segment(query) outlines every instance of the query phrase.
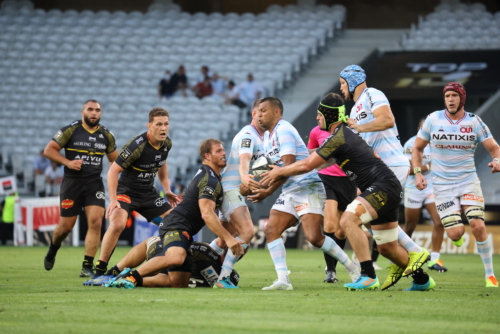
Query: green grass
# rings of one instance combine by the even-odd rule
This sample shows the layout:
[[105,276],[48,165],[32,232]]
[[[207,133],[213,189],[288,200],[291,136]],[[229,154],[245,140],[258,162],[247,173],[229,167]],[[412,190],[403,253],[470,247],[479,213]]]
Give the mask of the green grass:
[[[83,252],[81,248],[61,248],[54,269],[48,273],[42,268],[46,248],[25,248],[1,247],[0,254],[2,269],[0,275],[0,333],[146,333],[388,333],[500,333],[500,289],[486,289],[482,264],[478,255],[443,255],[442,258],[449,269],[448,273],[431,273],[437,284],[436,292],[401,292],[410,285],[410,279],[402,279],[395,290],[347,292],[341,284],[327,284],[322,282],[324,265],[322,252],[316,251],[289,250],[287,260],[295,291],[261,291],[262,287],[272,283],[276,275],[267,250],[251,250],[236,268],[241,275],[240,290],[190,289],[143,289],[125,290],[82,286],[83,279],[78,277]],[[128,248],[118,248],[113,257],[114,263],[125,254]],[[349,277],[343,268],[338,268],[338,278],[347,283]],[[500,265],[500,256],[496,255],[494,261],[498,272]],[[386,278],[387,270],[378,273],[381,282]],[[379,264],[386,264],[386,260],[380,259]]]

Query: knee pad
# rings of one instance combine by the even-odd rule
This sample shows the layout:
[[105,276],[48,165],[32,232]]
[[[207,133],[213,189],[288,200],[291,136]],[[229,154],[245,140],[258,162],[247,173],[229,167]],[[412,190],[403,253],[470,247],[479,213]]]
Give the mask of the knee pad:
[[[369,222],[373,220],[373,219],[369,212],[368,211],[361,202],[356,199],[350,203],[346,208],[345,212],[350,212],[354,214],[358,217],[359,217],[362,223],[364,224]],[[362,205],[366,212],[360,215],[359,216],[356,212],[358,205]]]
[[463,225],[460,213],[459,212],[455,212],[442,218],[441,219],[443,225],[445,229],[446,229],[459,226],[463,226]]
[[484,209],[483,207],[475,206],[470,206],[465,212],[465,214],[469,222],[474,219],[479,219],[484,221]]
[[372,230],[373,234],[373,238],[376,242],[379,246],[380,245],[392,242],[398,240],[398,230],[399,229],[395,228],[394,229],[384,230]]

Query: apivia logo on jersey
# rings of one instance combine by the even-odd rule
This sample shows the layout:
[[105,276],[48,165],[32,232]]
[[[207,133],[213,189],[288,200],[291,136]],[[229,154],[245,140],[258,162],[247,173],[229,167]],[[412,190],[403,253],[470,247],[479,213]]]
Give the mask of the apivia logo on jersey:
[[100,166],[102,161],[102,157],[98,156],[90,155],[85,155],[81,154],[83,155],[78,155],[73,159],[78,160],[83,160],[83,164],[86,165],[91,165]]

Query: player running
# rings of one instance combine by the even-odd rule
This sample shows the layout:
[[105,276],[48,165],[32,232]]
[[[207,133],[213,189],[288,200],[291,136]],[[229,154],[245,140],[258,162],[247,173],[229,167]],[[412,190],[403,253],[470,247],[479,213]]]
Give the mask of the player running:
[[[270,254],[279,278],[271,285],[262,290],[294,290],[288,278],[288,269],[286,263],[286,251],[281,234],[300,219],[307,240],[313,245],[335,258],[345,266],[354,282],[359,275],[359,267],[351,261],[347,255],[335,242],[332,238],[323,235],[322,231],[323,221],[323,209],[326,198],[324,187],[316,171],[311,171],[305,174],[293,177],[276,182],[266,189],[257,189],[253,190],[254,195],[248,197],[254,199],[263,193],[270,194],[275,191],[278,187],[282,186],[282,192],[271,209],[269,221],[264,229]],[[283,106],[280,100],[274,97],[268,97],[261,100],[259,107],[258,119],[262,128],[270,132],[265,139],[265,145],[266,155],[278,165],[286,166],[298,161],[305,159],[309,156],[309,152],[297,131],[290,123],[282,119],[283,111]]]
[[394,174],[374,152],[372,148],[356,133],[344,123],[348,119],[343,113],[345,108],[343,99],[337,94],[330,93],[324,97],[317,110],[323,114],[331,135],[316,151],[306,158],[284,167],[275,167],[269,172],[264,175],[263,183],[272,185],[279,182],[278,180],[296,175],[306,175],[315,168],[323,164],[332,158],[347,175],[352,175],[356,184],[362,193],[352,202],[348,205],[340,221],[341,227],[345,232],[361,264],[361,276],[354,282],[343,285],[351,290],[379,289],[379,283],[370,257],[367,239],[361,228],[362,224],[371,223],[374,238],[377,242],[380,253],[402,268],[404,276],[411,275],[414,280],[411,287],[406,291],[425,291],[435,288],[435,282],[421,268],[425,262],[419,261],[413,261],[406,251],[397,243],[398,233],[398,221],[399,205],[402,195],[402,189],[399,181]]
[[[168,271],[163,272],[143,278],[143,287],[171,287],[184,288],[189,286],[196,287],[212,287],[216,282],[221,269],[222,261],[222,257],[218,254],[207,244],[199,242],[193,242],[191,245],[191,251],[193,255],[191,266],[191,273],[190,278],[177,283],[179,286],[174,286],[168,275]],[[129,272],[130,268],[134,268],[155,257],[164,255],[163,244],[159,237],[153,236],[145,240],[131,249],[112,269],[113,272],[124,273]],[[105,275],[92,279],[83,283],[84,286],[103,286],[112,287],[119,284],[113,275]],[[230,274],[230,279],[233,285],[237,285],[239,280],[239,274],[233,270]]]
[[[340,72],[340,88],[345,99],[356,101],[351,110],[350,117],[347,121],[347,125],[358,132],[361,137],[369,144],[380,158],[394,173],[403,189],[409,172],[410,166],[408,159],[404,155],[394,117],[387,98],[382,91],[366,86],[366,75],[363,69],[357,65],[349,65]],[[429,256],[428,251],[417,245],[398,225],[398,241],[402,247],[406,249],[413,261],[426,261]],[[401,277],[403,273],[397,265],[391,264],[389,274],[381,289],[385,289],[395,284]]]
[[202,142],[200,146],[200,159],[202,159],[202,165],[188,186],[184,194],[182,202],[169,213],[160,225],[159,233],[162,240],[164,255],[155,257],[135,270],[125,272],[119,275],[114,286],[129,289],[143,285],[143,278],[164,270],[168,270],[169,278],[173,285],[177,286],[188,279],[191,274],[191,266],[192,256],[190,249],[192,242],[192,236],[198,233],[206,223],[210,230],[223,239],[225,243],[234,255],[238,257],[243,254],[243,248],[239,240],[233,237],[221,224],[215,211],[221,205],[223,198],[223,191],[220,179],[220,172],[226,165],[226,154],[220,140],[210,138]]
[[[82,119],[60,129],[45,148],[44,155],[51,160],[65,166],[63,180],[60,193],[60,221],[53,233],[49,249],[44,259],[44,266],[46,270],[51,270],[55,263],[55,258],[61,244],[74,227],[77,217],[84,207],[87,219],[88,228],[85,240],[85,254],[80,277],[94,277],[93,262],[99,244],[102,221],[104,216],[105,198],[104,187],[101,176],[103,155],[106,155],[111,164],[116,159],[117,153],[114,135],[107,128],[99,124],[101,116],[101,106],[97,100],[89,100],[84,103],[81,113]],[[65,157],[60,152],[61,148],[65,148]]]
[[425,147],[430,144],[431,159],[432,163],[431,174],[433,186],[436,198],[436,207],[447,234],[457,247],[462,246],[465,230],[461,217],[461,211],[467,217],[473,234],[476,239],[477,249],[482,260],[485,271],[486,287],[498,287],[498,282],[494,274],[492,256],[492,243],[487,234],[484,219],[484,200],[474,162],[474,153],[478,144],[482,143],[493,159],[488,165],[493,173],[500,172],[500,147],[493,137],[487,125],[476,115],[465,111],[466,92],[463,84],[452,82],[446,85],[443,90],[445,109],[433,112],[426,119],[416,138],[413,148],[412,157],[416,186],[420,191],[427,188],[427,179],[422,173],[423,156]]
[[[168,137],[169,125],[169,112],[161,108],[154,108],[149,113],[148,131],[132,138],[122,149],[117,159],[110,167],[107,178],[110,201],[106,211],[106,218],[110,218],[110,224],[103,238],[99,260],[96,264],[96,276],[100,276],[106,273],[109,260],[121,234],[132,211],[137,211],[149,221],[159,224],[164,216],[179,202],[180,198],[171,192],[168,177],[167,157],[172,147],[172,140]],[[166,196],[170,204],[165,201],[157,192],[153,185],[157,174],[162,185]],[[121,173],[120,179],[117,177]]]
[[[222,184],[224,191],[224,197],[221,208],[221,213],[219,216],[224,225],[230,224],[234,227],[238,234],[236,238],[242,242],[242,246],[246,251],[254,235],[254,227],[244,196],[240,192],[240,185],[247,189],[256,189],[260,188],[259,183],[253,179],[253,175],[249,175],[249,171],[254,161],[264,155],[263,138],[265,130],[261,128],[256,116],[260,102],[260,98],[254,102],[252,112],[252,122],[241,129],[239,133],[233,138],[231,149],[225,170],[222,174]],[[237,288],[230,281],[229,276],[239,258],[234,255],[229,249],[223,263],[218,282],[214,287],[219,288]],[[220,254],[224,251],[222,238],[217,238],[209,245]]]
[[[334,240],[341,249],[344,249],[346,242],[346,236],[340,225],[340,218],[346,207],[350,203],[356,198],[357,190],[356,186],[346,175],[337,164],[329,166],[325,165],[318,168],[318,175],[322,181],[325,188],[326,195],[326,199],[324,211],[324,234]],[[310,153],[314,152],[330,135],[324,116],[319,110],[316,119],[319,125],[311,130],[307,147]],[[336,270],[337,260],[326,253],[323,252],[326,264],[325,272],[326,276],[323,282],[330,283],[335,283],[339,282],[336,276]]]
[[[416,188],[413,170],[411,170],[404,189],[405,224],[404,228],[405,232],[411,237],[420,218],[421,210],[424,205],[430,215],[433,222],[432,243],[432,249],[430,262],[428,264],[428,269],[446,273],[447,269],[440,259],[440,250],[442,245],[444,233],[444,228],[440,220],[435,203],[435,198],[431,182],[428,180],[428,186],[424,191],[420,191]],[[430,151],[429,144],[424,148],[422,173],[429,177],[431,168]],[[403,149],[407,157],[411,162],[412,149],[416,138],[416,134],[406,142]],[[425,119],[422,119],[419,123],[418,129],[421,128]]]

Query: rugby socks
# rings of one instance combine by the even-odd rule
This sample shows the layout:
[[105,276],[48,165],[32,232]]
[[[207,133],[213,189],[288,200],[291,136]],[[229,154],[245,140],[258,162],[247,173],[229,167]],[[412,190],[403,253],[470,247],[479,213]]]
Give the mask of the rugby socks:
[[275,240],[267,244],[270,254],[275,266],[275,270],[277,271],[278,281],[289,283],[288,273],[288,269],[286,263],[286,251],[282,237]]
[[422,285],[427,283],[429,281],[429,277],[427,273],[424,272],[422,268],[419,268],[419,269],[411,273],[411,275],[416,285],[417,284]]
[[430,262],[435,262],[433,261],[439,260],[440,256],[440,253],[436,252],[431,252],[431,257]]
[[107,267],[108,263],[104,261],[99,260],[96,264],[96,277],[97,277],[101,276],[105,274],[107,270]]
[[413,252],[421,253],[424,250],[419,246],[402,230],[400,226],[398,226],[398,243],[405,249],[406,249],[408,253]]
[[120,274],[121,270],[116,264],[115,266],[114,266],[110,269],[107,271],[105,275],[111,275],[116,277],[117,276]]
[[[336,271],[336,267],[338,260],[326,253],[324,253],[324,257],[327,268],[326,270],[329,271]],[[335,233],[326,233],[325,231],[324,235],[329,237],[332,238],[341,249],[344,249],[346,241],[346,239],[342,240],[338,239],[335,235]]]
[[379,252],[377,247],[377,243],[373,240],[371,256],[372,261],[375,262],[376,262],[379,256]]
[[490,276],[494,276],[492,256],[492,246],[490,241],[490,237],[488,237],[485,241],[481,242],[476,241],[477,246],[477,250],[482,260],[484,268],[485,268],[485,277],[487,280]]
[[216,239],[215,239],[210,243],[210,247],[217,252],[217,254],[221,256],[222,254],[223,256],[224,250],[224,249],[219,247],[216,242]]
[[325,239],[323,245],[321,246],[321,250],[331,256],[335,258],[347,268],[347,270],[351,271],[356,269],[356,264],[355,264],[350,260],[348,256],[336,243],[333,239],[325,235]]
[[61,246],[62,245],[54,245],[51,240],[51,243],[49,247],[48,255],[51,257],[55,257],[58,251]]
[[[233,269],[235,264],[238,260],[240,258],[239,256],[235,256],[231,250],[232,249],[228,249],[227,253],[223,262],[221,272],[219,276],[219,280],[221,280],[226,277],[229,277]],[[242,243],[242,246],[245,251],[248,247],[247,243]],[[238,237],[235,238],[241,241],[243,241]]]
[[85,255],[84,258],[84,260],[82,264],[82,268],[92,268],[93,266],[94,257],[89,256]]
[[143,283],[143,279],[142,277],[137,270],[134,270],[129,273],[128,277],[132,276],[135,280],[136,281],[135,285],[138,287],[142,287]]
[[373,262],[370,260],[366,261],[360,262],[361,270],[361,275],[364,276],[371,277],[369,278],[375,279],[376,277],[375,270],[373,266]]

